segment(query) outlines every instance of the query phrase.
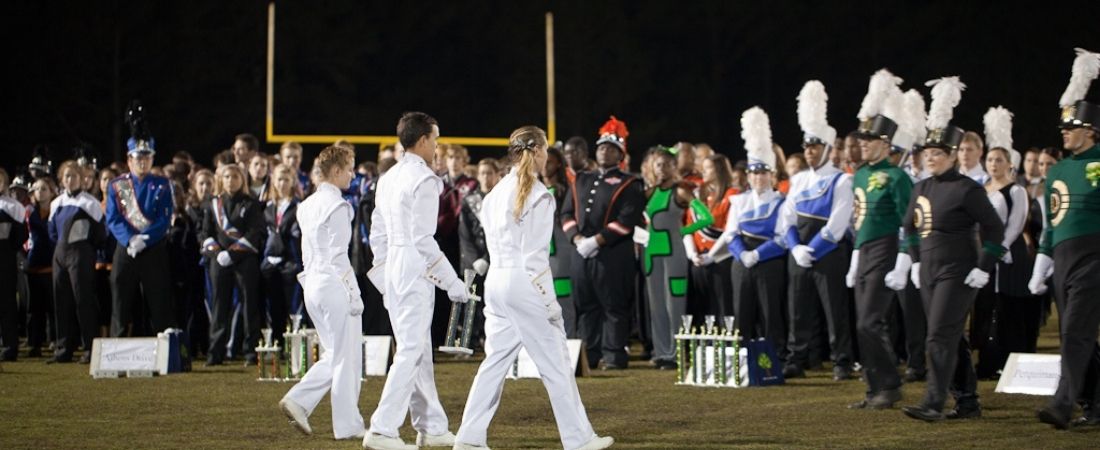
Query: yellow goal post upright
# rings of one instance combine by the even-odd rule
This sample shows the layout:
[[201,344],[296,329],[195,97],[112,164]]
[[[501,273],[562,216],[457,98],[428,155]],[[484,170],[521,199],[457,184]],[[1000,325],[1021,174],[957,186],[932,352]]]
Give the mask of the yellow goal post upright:
[[[312,144],[329,144],[342,139],[354,144],[376,144],[380,146],[396,143],[398,139],[396,135],[344,135],[322,134],[276,134],[274,127],[274,77],[275,55],[275,2],[270,2],[268,8],[266,87],[265,137],[268,143],[281,143],[289,141]],[[547,118],[546,132],[551,143],[555,142],[556,130],[554,69],[553,27],[553,14],[549,11],[545,15],[545,31]],[[504,137],[463,137],[445,136],[438,139],[442,143],[457,144],[465,146],[484,147],[508,147],[508,139]]]

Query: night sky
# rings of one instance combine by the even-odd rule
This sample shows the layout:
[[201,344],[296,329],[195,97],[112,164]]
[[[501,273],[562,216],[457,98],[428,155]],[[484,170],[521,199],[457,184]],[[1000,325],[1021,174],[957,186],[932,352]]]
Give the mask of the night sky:
[[[391,134],[402,110],[423,110],[439,118],[444,135],[506,137],[512,129],[525,124],[546,125],[543,13],[555,13],[558,139],[580,134],[593,142],[599,125],[612,113],[629,124],[631,153],[638,156],[647,146],[681,141],[706,142],[735,159],[744,157],[738,121],[742,111],[757,104],[769,113],[776,142],[794,153],[801,137],[795,114],[795,97],[805,80],[820,79],[828,90],[830,123],[842,134],[851,130],[870,75],[883,66],[905,79],[902,89],[917,88],[929,98],[925,80],[956,74],[968,85],[953,121],[964,129],[982,131],[981,117],[990,106],[1003,105],[1015,113],[1015,147],[1057,145],[1057,102],[1069,78],[1075,46],[1100,52],[1100,2],[928,2],[925,6],[887,2],[666,2],[604,1],[277,2],[276,134]],[[0,3],[0,30],[9,81],[1,103],[5,140],[0,165],[10,170],[26,163],[35,144],[47,144],[57,165],[80,141],[91,145],[104,161],[121,157],[128,131],[120,119],[131,98],[143,99],[162,164],[177,150],[188,150],[206,165],[214,153],[230,147],[234,134],[248,131],[264,139],[267,1],[120,1],[81,2],[21,1]],[[359,161],[375,158],[375,146],[359,145]],[[473,157],[502,154],[499,148],[473,148]],[[322,146],[309,145],[306,157],[316,154]]]

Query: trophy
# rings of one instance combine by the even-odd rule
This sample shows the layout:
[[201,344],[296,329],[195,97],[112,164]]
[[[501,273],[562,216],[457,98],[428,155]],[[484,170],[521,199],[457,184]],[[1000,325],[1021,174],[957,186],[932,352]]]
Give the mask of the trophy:
[[301,328],[301,322],[303,318],[302,314],[292,314],[290,316],[292,323],[292,328],[290,331],[294,333],[298,333]]
[[467,303],[453,302],[449,317],[445,340],[439,351],[451,354],[468,356],[474,354],[470,344],[473,333],[473,322],[476,316],[477,306],[481,299],[476,293],[476,287],[474,283],[476,275],[483,275],[485,271],[477,271],[467,268],[464,272],[464,280],[469,299]]
[[279,346],[272,342],[273,329],[269,328],[265,328],[261,330],[263,341],[260,346],[256,347],[258,371],[259,375],[258,380],[263,381],[278,381],[280,372],[280,354],[281,350]]

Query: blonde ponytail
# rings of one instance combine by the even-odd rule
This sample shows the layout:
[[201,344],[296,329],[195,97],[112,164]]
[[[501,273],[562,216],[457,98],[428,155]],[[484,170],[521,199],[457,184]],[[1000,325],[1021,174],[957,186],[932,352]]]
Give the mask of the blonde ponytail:
[[518,187],[514,204],[513,219],[518,222],[523,213],[526,200],[537,180],[536,167],[536,151],[547,146],[547,137],[543,130],[535,126],[524,126],[514,131],[510,138],[509,154],[517,171]]

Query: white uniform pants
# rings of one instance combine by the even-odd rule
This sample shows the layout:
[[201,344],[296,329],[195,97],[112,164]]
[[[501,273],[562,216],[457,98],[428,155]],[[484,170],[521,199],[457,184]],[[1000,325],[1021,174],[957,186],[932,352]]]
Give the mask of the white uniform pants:
[[[409,275],[420,272],[412,270],[400,273],[402,254],[395,252],[391,254],[393,265],[387,264],[385,305],[388,311],[397,346],[395,357],[387,377],[377,409],[371,417],[370,432],[390,437],[399,437],[398,429],[404,423],[407,410],[411,416],[413,428],[419,432],[434,435],[445,434],[448,430],[448,419],[439,400],[435,383],[430,328],[434,310],[434,286],[422,278]],[[418,270],[423,271],[422,262]]]
[[299,278],[302,285],[306,309],[313,321],[324,351],[320,359],[285,396],[304,408],[310,415],[324,395],[331,390],[333,432],[336,439],[351,437],[363,432],[365,424],[358,408],[363,362],[361,316],[351,316],[348,293],[338,276],[326,273],[303,273]]
[[549,270],[542,276],[537,287],[522,269],[491,268],[486,281],[485,298],[486,358],[480,366],[466,403],[461,426],[457,435],[458,442],[482,446],[487,444],[486,431],[498,407],[506,374],[511,370],[521,347],[525,347],[536,365],[549,397],[564,448],[569,449],[578,448],[596,437],[588,419],[577,388],[569,355],[560,310],[555,298]]

